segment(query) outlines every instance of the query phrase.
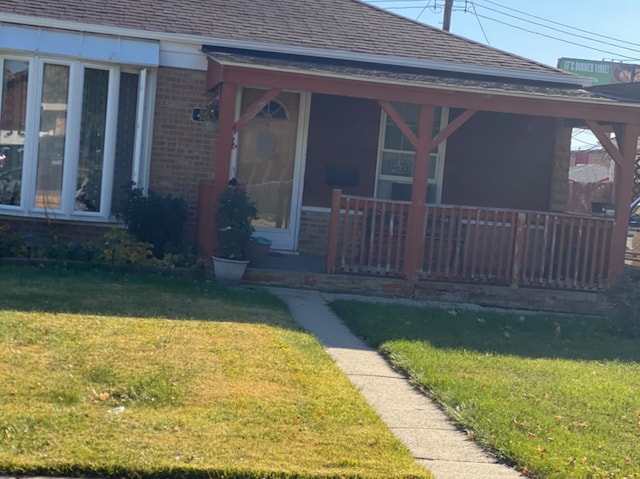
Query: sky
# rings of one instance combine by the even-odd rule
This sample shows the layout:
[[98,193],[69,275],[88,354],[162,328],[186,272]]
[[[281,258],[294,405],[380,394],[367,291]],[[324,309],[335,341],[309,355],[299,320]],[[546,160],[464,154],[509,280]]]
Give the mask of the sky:
[[[617,61],[640,65],[640,0],[454,0],[450,29],[453,33],[496,48],[555,67],[560,57],[594,60]],[[444,0],[362,0],[375,6],[438,28],[442,28]],[[577,135],[572,147],[583,149],[595,146],[598,142],[590,135]]]

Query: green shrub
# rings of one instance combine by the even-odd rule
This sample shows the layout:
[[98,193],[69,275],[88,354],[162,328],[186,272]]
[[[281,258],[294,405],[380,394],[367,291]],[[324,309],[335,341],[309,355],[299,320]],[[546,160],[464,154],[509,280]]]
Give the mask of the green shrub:
[[145,197],[143,189],[133,187],[128,194],[119,209],[118,215],[125,223],[129,232],[137,241],[152,244],[153,256],[162,259],[165,252],[176,253],[183,251],[183,232],[187,214],[186,202],[179,198],[175,198],[170,195],[162,197],[151,191]]
[[103,252],[105,259],[115,264],[133,264],[142,265],[147,264],[152,256],[152,245],[148,243],[137,241],[129,234],[126,231],[114,228],[104,235],[105,240]]
[[216,256],[233,259],[245,259],[245,249],[249,242],[253,232],[252,220],[257,217],[257,208],[255,202],[251,201],[246,191],[238,186],[236,180],[231,180],[230,184],[220,196],[218,209],[214,219],[218,244]]
[[18,235],[13,232],[9,225],[5,224],[0,224],[0,257],[6,257],[17,256],[20,254],[22,243],[21,239]]

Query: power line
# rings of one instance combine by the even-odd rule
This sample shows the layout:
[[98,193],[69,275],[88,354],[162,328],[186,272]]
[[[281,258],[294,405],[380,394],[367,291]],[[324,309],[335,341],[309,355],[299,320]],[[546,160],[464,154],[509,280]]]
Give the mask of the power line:
[[[493,5],[528,16],[550,23],[574,30],[589,34],[595,37],[605,38],[620,43],[624,43],[638,47],[638,43],[631,42],[624,40],[619,39],[609,36],[595,33],[566,24],[552,20],[547,19],[519,10],[511,8],[490,0],[479,0]],[[483,8],[489,8],[485,6],[481,5]]]
[[[481,8],[512,18],[522,21],[551,30],[567,34],[566,32],[557,28],[545,25],[541,23],[528,20],[524,19],[520,17],[499,11],[486,6],[481,6]],[[640,52],[640,49],[631,48],[618,45],[608,42],[601,40],[594,39],[583,35],[575,34],[570,34],[576,37],[584,39],[590,41],[602,43],[613,47],[636,52]],[[553,23],[558,23],[547,20],[544,20]],[[584,31],[579,29],[575,29],[579,31]],[[539,16],[534,18],[540,18]],[[626,43],[631,43],[629,42],[623,42]],[[639,46],[634,44],[632,45]],[[495,2],[491,2],[492,4]]]
[[[586,48],[592,50],[600,52],[618,56],[620,52],[614,52],[597,48],[579,43],[538,32],[521,27],[489,17],[481,15],[478,15],[479,17],[514,28],[520,30],[533,34],[556,40],[566,43]],[[629,56],[625,56],[626,59],[640,61],[640,58],[633,57]]]
[[486,41],[486,42],[490,47],[491,45],[479,17],[476,10],[475,5],[472,1],[471,5],[473,9],[474,14],[478,22],[478,24]]
[[419,19],[422,15],[427,9],[429,6],[431,2],[431,0],[429,0],[427,3],[418,15],[415,20],[419,20]]
[[[485,31],[480,22],[481,18],[532,34],[537,35],[561,42],[608,54],[617,57],[622,57],[628,60],[640,60],[622,51],[634,52],[640,52],[639,48],[631,48],[602,41],[597,38],[605,38],[620,43],[640,47],[637,43],[630,42],[605,35],[596,34],[582,29],[551,20],[519,10],[508,7],[491,0],[459,0],[465,3],[464,7],[454,7],[454,10],[473,14],[477,19],[487,44],[490,44]],[[572,35],[590,42],[599,42],[613,47],[621,51],[610,51],[534,30],[520,26],[489,16],[479,14],[475,6],[506,16],[513,18],[519,21],[562,33],[566,35]],[[590,34],[593,38],[572,34],[556,28],[490,8],[478,2],[483,2],[549,23],[561,26],[570,29]],[[424,5],[425,0],[367,0],[371,3],[405,3],[401,6],[380,7],[387,10],[416,9],[421,6],[407,6],[406,3],[424,3],[419,16],[421,16],[431,4],[430,0]],[[439,8],[436,0],[431,9],[435,12]],[[474,11],[469,10],[468,4]]]

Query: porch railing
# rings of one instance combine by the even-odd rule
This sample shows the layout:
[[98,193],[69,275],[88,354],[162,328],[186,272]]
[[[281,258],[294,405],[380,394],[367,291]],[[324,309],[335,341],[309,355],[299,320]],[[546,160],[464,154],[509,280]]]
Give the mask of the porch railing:
[[[604,288],[607,282],[613,221],[609,219],[554,213],[438,205],[427,205],[422,268],[415,273],[418,279],[489,283],[589,290]],[[410,203],[405,202],[387,201],[341,195],[338,191],[333,200],[329,234],[327,270],[331,272],[353,273],[397,277],[405,277],[404,261],[407,244],[407,224]]]

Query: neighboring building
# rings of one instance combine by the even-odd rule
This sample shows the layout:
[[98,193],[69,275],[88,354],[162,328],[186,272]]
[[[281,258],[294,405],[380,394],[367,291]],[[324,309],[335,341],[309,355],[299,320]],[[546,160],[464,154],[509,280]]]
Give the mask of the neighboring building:
[[[411,21],[355,0],[208,0],[139,2],[95,0],[53,2],[0,0],[0,64],[2,92],[0,111],[0,148],[7,152],[0,183],[0,215],[27,230],[55,219],[70,235],[100,233],[115,223],[114,208],[131,181],[156,192],[185,198],[189,207],[188,237],[208,256],[215,245],[212,221],[216,199],[231,177],[236,177],[258,203],[257,233],[271,239],[276,250],[328,256],[327,270],[392,275],[408,278],[497,281],[512,284],[530,284],[535,275],[546,274],[540,285],[568,287],[570,276],[572,287],[597,288],[622,269],[624,227],[612,222],[592,224],[603,231],[602,238],[583,246],[598,259],[567,262],[576,272],[558,268],[551,274],[535,255],[520,258],[516,241],[532,241],[528,251],[548,247],[523,231],[539,231],[542,216],[560,218],[566,201],[572,127],[590,127],[600,138],[616,127],[620,147],[605,142],[604,146],[625,172],[634,161],[627,145],[635,145],[640,131],[640,107],[586,91],[580,77]],[[217,134],[207,130],[197,113],[212,108],[220,113]],[[508,244],[497,254],[498,242],[482,243],[499,224]],[[349,219],[359,218],[361,231],[341,240]],[[448,266],[435,269],[426,263],[436,248]],[[343,193],[376,201],[342,199],[332,192],[339,187]],[[620,201],[626,202],[631,186],[621,183]],[[445,242],[443,225],[448,225],[448,245],[435,247],[430,241]],[[507,210],[510,219],[496,219]],[[543,253],[544,262],[557,260]]]
[[621,62],[603,61],[569,58],[560,58],[558,61],[558,68],[590,79],[593,86],[598,85],[614,84],[636,82],[640,82],[640,65]]

